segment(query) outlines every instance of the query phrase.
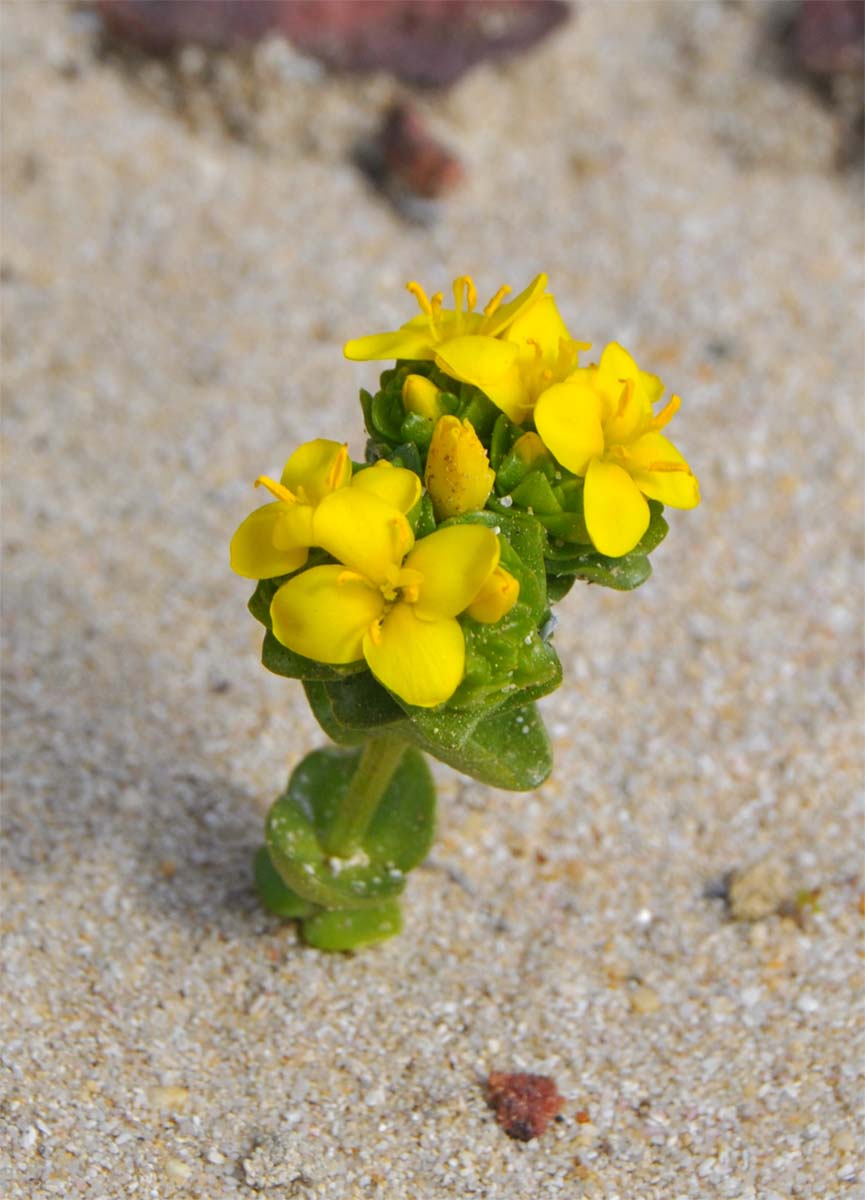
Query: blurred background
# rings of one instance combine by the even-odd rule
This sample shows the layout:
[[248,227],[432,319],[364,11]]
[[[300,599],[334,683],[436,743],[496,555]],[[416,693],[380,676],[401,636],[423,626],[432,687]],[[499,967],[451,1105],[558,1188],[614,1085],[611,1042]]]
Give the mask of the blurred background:
[[[13,984],[4,1016],[5,1195],[251,1194],[318,1196],[851,1196],[861,1180],[855,1128],[862,1026],[852,1002],[862,927],[862,269],[863,5],[845,0],[564,3],[559,0],[106,0],[93,4],[7,2],[2,6],[4,518],[5,963]],[[293,762],[322,739],[298,689],[260,669],[258,628],[244,610],[249,586],[228,573],[227,539],[257,498],[250,484],[315,435],[364,444],[357,388],[375,383],[376,367],[343,361],[341,343],[411,317],[410,278],[435,291],[467,271],[484,297],[544,270],[572,335],[600,348],[615,338],[684,399],[674,438],[702,481],[702,507],[673,517],[651,581],[634,596],[577,588],[559,608],[565,686],[543,704],[557,753],[554,777],[534,796],[495,793],[436,766],[443,804],[436,850],[407,893],[407,934],[365,957],[321,959],[258,908],[248,878],[263,813]],[[505,1142],[476,1082],[491,1069],[551,1072],[569,1105],[537,1153]],[[730,879],[750,879],[752,906],[730,904]]]

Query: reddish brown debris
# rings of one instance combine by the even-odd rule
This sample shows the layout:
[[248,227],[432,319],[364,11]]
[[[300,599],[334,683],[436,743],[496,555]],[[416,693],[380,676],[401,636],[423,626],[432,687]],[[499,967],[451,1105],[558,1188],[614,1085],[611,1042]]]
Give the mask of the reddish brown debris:
[[795,51],[799,64],[807,71],[820,76],[861,72],[865,58],[865,6],[861,0],[802,0],[795,26]]
[[447,86],[480,61],[503,58],[531,46],[566,20],[571,10],[565,0],[95,0],[108,30],[115,36],[154,53],[166,53],[187,42],[209,47],[228,47],[257,40],[271,33],[282,34],[303,52],[337,69],[361,72],[384,70],[411,84]]
[[545,1130],[551,1119],[561,1111],[564,1101],[558,1091],[554,1080],[546,1076],[527,1073],[512,1073],[492,1072],[487,1081],[488,1098],[491,1107],[495,1110],[498,1122],[509,1136],[517,1140],[528,1141],[541,1135]]
[[415,195],[427,199],[435,199],[450,191],[464,179],[464,170],[458,158],[445,145],[429,132],[416,108],[408,104],[393,104],[386,112],[377,141],[381,168],[391,181],[399,183]]

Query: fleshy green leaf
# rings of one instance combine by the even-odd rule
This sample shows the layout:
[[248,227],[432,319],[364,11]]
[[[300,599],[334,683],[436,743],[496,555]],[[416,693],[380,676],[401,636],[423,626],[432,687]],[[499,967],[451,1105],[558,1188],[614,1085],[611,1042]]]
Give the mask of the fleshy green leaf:
[[253,865],[254,880],[257,893],[264,906],[271,912],[278,916],[289,919],[308,917],[316,911],[316,906],[287,887],[272,863],[266,847],[262,846],[254,856]]
[[534,789],[547,778],[552,768],[552,752],[544,724],[533,703],[513,710],[498,712],[478,723],[471,735],[459,749],[449,750],[439,755],[449,765],[485,784],[508,790],[522,791]]
[[313,948],[325,951],[350,951],[379,943],[400,933],[403,925],[401,909],[398,901],[390,900],[375,906],[357,910],[320,911],[302,922],[302,933],[304,941]]
[[407,747],[361,844],[361,851],[350,859],[333,858],[325,849],[327,835],[361,756],[358,750],[322,749],[307,755],[293,772],[286,791],[271,807],[266,824],[266,841],[269,857],[286,886],[305,900],[329,909],[349,909],[374,906],[404,890],[405,873],[425,857],[433,838],[435,815],[435,789],[430,772],[420,752]]

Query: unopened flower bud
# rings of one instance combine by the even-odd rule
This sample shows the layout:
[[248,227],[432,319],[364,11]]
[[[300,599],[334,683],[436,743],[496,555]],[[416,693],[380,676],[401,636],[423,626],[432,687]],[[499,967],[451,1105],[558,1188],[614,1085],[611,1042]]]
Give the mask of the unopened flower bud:
[[437,521],[483,509],[495,481],[495,474],[489,466],[488,456],[469,420],[460,421],[456,416],[446,415],[441,417],[435,427],[428,453],[425,480]]
[[439,388],[426,377],[416,374],[409,374],[404,381],[402,396],[405,410],[436,421],[442,414],[443,408],[440,398],[442,394]]
[[467,610],[468,614],[476,620],[485,623],[495,623],[511,609],[518,599],[520,588],[519,581],[501,566],[497,566],[491,574]]

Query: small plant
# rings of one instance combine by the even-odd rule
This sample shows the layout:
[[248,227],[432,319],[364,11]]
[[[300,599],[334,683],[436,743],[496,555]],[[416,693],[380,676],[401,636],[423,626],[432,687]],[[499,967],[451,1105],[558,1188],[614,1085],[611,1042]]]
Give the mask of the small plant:
[[549,741],[535,702],[561,684],[562,669],[553,644],[553,607],[578,580],[625,591],[638,587],[650,576],[649,555],[668,532],[663,507],[692,508],[700,502],[697,478],[662,431],[679,406],[678,396],[662,403],[663,385],[613,342],[593,364],[578,365],[588,346],[571,338],[541,275],[512,301],[503,287],[480,312],[471,278],[454,281],[454,309],[410,283],[421,311],[398,330],[350,340],[344,354],[353,360],[393,360],[375,394],[360,393],[368,441],[363,463],[350,460],[347,444],[317,438],[294,450],[279,480],[257,479],[273,498],[242,521],[231,542],[232,569],[258,583],[248,607],[265,629],[262,662],[270,671],[301,681],[313,712],[334,746],[313,751],[300,761],[266,819],[266,844],[255,858],[255,882],[264,905],[282,917],[299,919],[306,942],[323,950],[347,950],[386,939],[401,930],[400,896],[408,872],[425,858],[435,833],[435,789],[424,755],[429,754],[487,785],[516,790],[537,788],[553,769]]

